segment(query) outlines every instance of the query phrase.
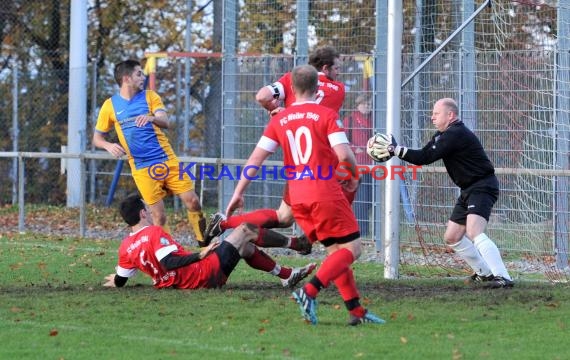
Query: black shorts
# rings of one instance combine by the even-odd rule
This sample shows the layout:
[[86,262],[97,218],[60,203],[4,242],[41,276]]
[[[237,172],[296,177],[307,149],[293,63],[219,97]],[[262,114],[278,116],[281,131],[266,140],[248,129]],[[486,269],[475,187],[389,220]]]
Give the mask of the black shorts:
[[328,247],[335,244],[343,244],[351,242],[360,238],[360,232],[358,231],[356,232],[343,237],[330,237],[326,239],[319,241],[323,246]]
[[494,204],[497,200],[499,193],[498,182],[495,176],[490,176],[473,184],[467,188],[462,190],[453,210],[449,220],[461,225],[465,225],[467,216],[469,214],[475,214],[484,218],[488,221]]
[[232,244],[227,241],[223,241],[215,250],[220,262],[220,267],[225,276],[228,277],[235,268],[240,261],[241,257],[238,251]]

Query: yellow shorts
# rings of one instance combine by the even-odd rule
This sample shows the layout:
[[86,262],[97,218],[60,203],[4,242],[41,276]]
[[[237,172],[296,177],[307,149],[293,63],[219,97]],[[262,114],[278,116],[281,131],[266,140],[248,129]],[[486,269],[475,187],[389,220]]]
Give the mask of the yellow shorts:
[[140,193],[143,199],[147,204],[152,205],[163,199],[170,193],[176,195],[187,192],[194,189],[194,183],[186,173],[182,173],[182,178],[179,177],[179,159],[172,159],[137,170],[131,163],[131,170],[133,178]]

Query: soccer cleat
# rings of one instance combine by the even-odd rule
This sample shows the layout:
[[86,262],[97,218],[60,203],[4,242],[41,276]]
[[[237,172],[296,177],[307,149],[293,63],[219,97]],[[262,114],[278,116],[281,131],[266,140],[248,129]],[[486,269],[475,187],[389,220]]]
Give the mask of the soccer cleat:
[[488,275],[482,275],[475,273],[465,279],[465,283],[469,285],[479,285],[485,282],[493,281],[494,277],[492,274]]
[[293,291],[292,295],[299,306],[303,317],[306,321],[311,323],[312,325],[316,325],[318,321],[316,314],[317,301],[306,293],[303,288]]
[[358,317],[351,314],[350,317],[350,321],[349,319],[348,325],[353,326],[355,326],[366,323],[380,324],[384,324],[386,320],[384,320],[367,310],[366,311],[363,317]]
[[501,276],[494,276],[492,280],[488,281],[485,285],[486,288],[493,288],[491,289],[500,288],[510,288],[514,286],[514,282]]
[[281,279],[283,287],[293,288],[303,279],[313,272],[316,267],[316,263],[311,263],[303,267],[297,268],[292,269],[290,276],[286,279]]
[[224,230],[221,227],[221,222],[227,219],[223,214],[218,212],[210,216],[210,220],[206,229],[204,233],[204,242],[208,244],[212,241],[212,239],[223,234]]
[[297,251],[300,255],[307,255],[311,254],[312,250],[312,245],[308,238],[304,234],[298,237],[297,236],[297,240],[295,248],[293,250]]

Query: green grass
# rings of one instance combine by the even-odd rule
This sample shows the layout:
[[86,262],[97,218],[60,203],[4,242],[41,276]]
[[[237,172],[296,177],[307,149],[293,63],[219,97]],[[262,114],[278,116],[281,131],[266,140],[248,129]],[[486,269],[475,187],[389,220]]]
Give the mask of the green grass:
[[[0,237],[0,359],[11,359],[325,359],[564,359],[568,357],[566,344],[570,336],[570,286],[544,283],[518,282],[515,288],[494,290],[471,289],[458,280],[407,280],[389,281],[382,279],[383,269],[378,263],[356,263],[355,270],[363,302],[367,307],[387,320],[385,325],[346,326],[347,313],[333,286],[319,295],[319,324],[315,326],[304,324],[288,290],[282,289],[276,278],[252,270],[243,263],[238,266],[224,289],[191,291],[153,289],[148,279],[140,275],[124,289],[108,289],[101,286],[104,276],[114,271],[118,241],[101,241],[26,234]],[[281,257],[280,263],[303,265],[307,260],[301,257]]]

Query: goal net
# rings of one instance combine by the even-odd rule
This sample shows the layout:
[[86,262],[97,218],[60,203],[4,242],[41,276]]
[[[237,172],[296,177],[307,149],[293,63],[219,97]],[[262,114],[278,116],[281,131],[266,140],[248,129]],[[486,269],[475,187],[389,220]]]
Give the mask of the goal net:
[[[421,63],[433,54],[432,60],[401,88],[401,143],[414,148],[423,146],[435,131],[430,119],[433,103],[441,97],[454,97],[460,105],[461,118],[479,137],[496,167],[502,193],[492,213],[487,232],[497,244],[511,273],[517,278],[534,278],[568,281],[568,252],[570,213],[568,209],[570,126],[570,3],[566,1],[526,0],[493,0],[439,52],[434,53],[486,0],[403,0],[402,79],[411,76]],[[259,88],[276,80],[295,65],[307,62],[306,53],[322,45],[334,45],[342,55],[342,67],[339,79],[346,84],[347,94],[340,116],[345,119],[358,109],[360,95],[369,95],[373,100],[373,124],[366,131],[386,131],[386,97],[387,1],[301,0],[257,1],[225,1],[223,24],[224,42],[219,76],[211,76],[222,84],[214,88],[204,79],[201,96],[220,96],[211,114],[195,113],[204,119],[204,149],[222,139],[221,148],[205,154],[221,154],[224,159],[246,159],[267,123],[267,113],[255,102],[255,94]],[[407,178],[401,189],[400,273],[404,275],[462,276],[468,273],[465,264],[451,253],[443,241],[445,226],[459,192],[442,168],[441,162],[423,169],[416,179]],[[365,224],[364,243],[376,252],[371,258],[382,260],[384,210],[381,184],[373,187],[371,198],[357,198],[355,212],[362,229]],[[251,183],[246,200],[247,210],[258,208],[277,208],[281,199],[283,181]],[[231,183],[217,188],[221,209],[231,195]],[[211,65],[193,66],[191,73],[201,79],[211,73]],[[206,127],[219,122],[221,136]],[[157,75],[163,83],[166,76],[175,76],[173,71]],[[346,131],[364,129],[355,125]],[[191,109],[207,108],[204,103]],[[303,51],[304,40],[308,48]]]
[[[455,97],[460,103],[461,118],[478,135],[497,170],[502,192],[490,220],[488,232],[501,250],[508,268],[517,278],[542,274],[551,280],[567,281],[568,277],[569,212],[568,208],[569,152],[570,130],[568,100],[570,86],[568,52],[570,41],[570,5],[552,1],[492,1],[491,6],[476,17],[472,25],[464,30],[442,51],[403,89],[402,124],[405,143],[419,147],[432,133],[429,115],[434,101],[442,97]],[[436,264],[446,271],[457,268],[456,258],[443,246],[442,237],[445,224],[441,220],[448,217],[458,192],[443,173],[423,173],[419,181],[406,184],[414,206],[415,218],[402,240],[404,258],[408,264],[429,263]],[[414,21],[407,22],[404,31],[404,72],[410,74],[418,62],[428,55],[457,28],[466,15],[456,1],[423,1],[423,7],[412,7]],[[413,256],[416,244],[420,244],[421,257]]]

